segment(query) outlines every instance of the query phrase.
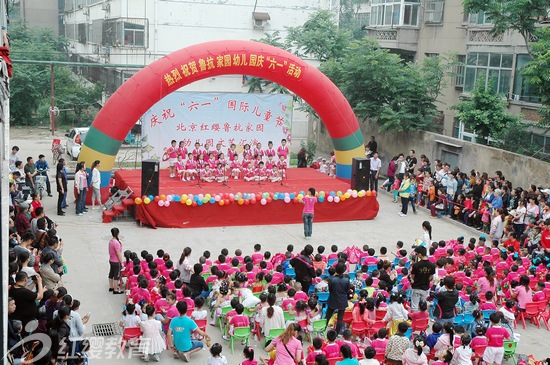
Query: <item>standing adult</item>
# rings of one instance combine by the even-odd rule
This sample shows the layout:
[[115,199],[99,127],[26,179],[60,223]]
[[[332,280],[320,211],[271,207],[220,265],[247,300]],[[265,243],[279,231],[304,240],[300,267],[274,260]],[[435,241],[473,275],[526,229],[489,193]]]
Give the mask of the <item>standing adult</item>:
[[299,256],[296,256],[290,260],[290,263],[295,270],[296,276],[296,281],[301,283],[302,289],[307,294],[310,286],[311,286],[313,278],[315,277],[315,271],[312,260],[311,256],[313,253],[313,246],[308,244],[304,248]]
[[301,363],[303,350],[301,341],[297,339],[298,331],[297,333],[295,323],[290,323],[282,334],[273,339],[269,345],[265,349],[268,353],[276,349],[276,356],[274,365],[293,365]]
[[373,190],[378,191],[378,183],[379,175],[381,167],[381,161],[378,156],[378,152],[374,152],[372,157],[370,159],[370,190]]
[[31,188],[33,192],[35,189],[35,185],[34,180],[37,173],[36,170],[33,159],[31,156],[27,157],[27,163],[24,167],[25,182],[27,186]]
[[407,165],[405,161],[404,156],[403,154],[399,154],[397,160],[397,167],[396,171],[397,175],[397,179],[401,182],[403,180]]
[[9,168],[11,172],[16,171],[16,168],[15,163],[20,160],[17,154],[19,150],[19,147],[17,146],[13,146],[9,158]]
[[312,187],[310,187],[307,192],[306,195],[302,198],[302,202],[304,205],[302,216],[304,224],[304,235],[306,239],[311,238],[312,232],[312,226],[314,215],[314,206],[317,201],[315,189]]
[[187,302],[181,301],[176,304],[179,315],[171,320],[167,334],[168,340],[168,347],[173,350],[175,359],[176,357],[186,362],[190,362],[190,355],[199,351],[203,348],[204,344],[200,341],[191,339],[191,333],[196,333],[204,337],[208,343],[210,340],[210,336],[205,332],[201,330],[193,320],[186,315],[188,307]]
[[375,136],[371,136],[370,139],[370,140],[367,144],[367,145],[372,153],[377,152],[377,142],[375,140]]
[[76,174],[75,172],[74,182],[76,190],[77,197],[76,206],[76,215],[81,217],[86,210],[85,205],[86,196],[88,185],[87,178],[87,174],[85,170],[85,162],[79,162],[77,165]]
[[92,177],[90,186],[92,190],[92,209],[95,209],[95,202],[97,201],[99,207],[102,207],[101,195],[100,191],[101,179],[101,175],[99,170],[100,164],[100,160],[95,160],[91,167],[91,171]]
[[119,238],[119,229],[114,226],[111,230],[112,238],[109,243],[109,261],[110,269],[108,277],[109,277],[109,291],[115,294],[122,294],[119,284],[123,261],[122,248],[122,244]]
[[48,175],[49,170],[50,172],[50,168],[48,163],[45,158],[45,155],[41,154],[40,153],[38,161],[35,164],[36,172],[37,170],[37,175],[45,176],[46,178],[46,188],[48,196],[50,197],[52,196],[51,191],[51,186],[50,181]]
[[411,186],[410,175],[407,171],[404,175],[403,179],[398,190],[399,197],[401,198],[401,210],[398,214],[402,217],[407,216],[409,201],[410,203],[411,190]]
[[297,155],[297,167],[300,168],[306,168],[307,166],[307,153],[305,148],[301,148]]
[[434,264],[428,260],[426,247],[422,246],[417,246],[414,250],[418,259],[416,263],[412,265],[410,277],[412,281],[411,286],[412,290],[411,309],[417,311],[420,300],[426,300],[432,279],[435,274],[435,264]]
[[350,283],[349,278],[343,277],[346,270],[346,265],[342,262],[338,262],[335,268],[336,274],[328,278],[328,286],[329,296],[327,302],[327,309],[326,318],[331,318],[334,312],[337,311],[337,316],[336,333],[340,333],[341,328],[342,328],[344,313],[348,305],[348,295],[350,287]]
[[513,217],[513,226],[517,237],[521,237],[525,229],[525,227],[524,222],[526,213],[525,200],[521,199],[519,199],[518,204],[518,206],[514,213],[512,213]]
[[415,150],[411,149],[409,152],[409,154],[406,158],[407,170],[410,174],[414,174],[415,168],[417,164],[417,159],[415,156]]
[[397,161],[398,157],[394,156],[390,162],[388,166],[386,176],[387,174],[388,180],[383,186],[389,193],[391,190],[391,188],[395,180],[395,176],[397,168]]
[[36,285],[37,289],[35,293],[27,288],[29,279],[28,273],[21,271],[15,275],[15,284],[9,289],[9,296],[14,299],[16,308],[12,316],[13,319],[21,320],[24,330],[27,323],[37,318],[38,314],[38,308],[35,301],[40,301],[43,297],[44,290],[42,285],[42,281],[41,277],[37,275],[33,276],[33,280],[36,280]]
[[180,279],[183,283],[187,285],[190,283],[190,279],[193,272],[193,266],[190,262],[189,257],[191,255],[192,249],[189,247],[185,247],[182,253],[178,262],[177,268],[180,272]]
[[498,210],[497,208],[497,215],[491,220],[490,237],[491,241],[497,241],[500,245],[503,234],[504,224],[504,212],[503,208],[499,208]]
[[[68,180],[68,176],[66,168],[66,163],[65,159],[62,158],[58,160],[63,164],[62,172],[64,176],[65,182],[69,181]],[[63,198],[63,202],[61,207],[64,209],[65,208],[68,206],[66,199],[67,199],[68,191],[69,190],[65,189],[65,193]]]
[[65,198],[67,191],[67,180],[66,176],[63,172],[65,162],[63,158],[57,163],[56,170],[56,179],[58,196],[57,207],[57,214],[62,216],[66,214],[63,210],[63,202]]

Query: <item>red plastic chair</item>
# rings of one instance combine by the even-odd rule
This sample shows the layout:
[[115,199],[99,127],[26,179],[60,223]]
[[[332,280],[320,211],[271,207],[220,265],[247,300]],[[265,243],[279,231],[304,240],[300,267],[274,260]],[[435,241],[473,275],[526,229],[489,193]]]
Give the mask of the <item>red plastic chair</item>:
[[362,338],[366,334],[368,330],[367,326],[364,322],[360,321],[362,322],[352,322],[351,324],[351,328],[352,334],[353,334]]
[[375,320],[378,321],[382,321],[385,316],[387,312],[388,311],[382,310],[375,310]]
[[343,360],[343,357],[336,357],[332,358],[328,358],[327,361],[328,359],[328,364],[331,365],[336,365],[336,363]]
[[425,318],[427,319],[420,319],[412,322],[412,332],[420,332],[421,334],[426,332],[426,331],[429,326],[429,318]]
[[483,356],[486,348],[487,348],[487,345],[479,345],[473,348],[474,354],[472,358],[472,363],[475,363],[476,359],[478,361],[478,365],[481,365],[482,363]]
[[380,365],[383,365],[385,361],[385,354],[383,353],[376,353],[374,357],[374,359],[379,361]]
[[519,314],[517,318],[516,319],[515,324],[516,326],[520,319],[521,320],[523,325],[523,328],[526,329],[526,324],[525,319],[529,319],[536,324],[539,329],[540,327],[540,316],[541,312],[539,308],[539,304],[536,302],[532,302],[530,303],[526,303],[526,305],[525,312],[519,312]]
[[367,335],[370,336],[371,336],[378,332],[381,329],[386,327],[386,323],[382,321],[376,321],[368,328]]
[[142,335],[141,328],[139,327],[127,327],[129,328],[124,328],[124,329],[121,340],[121,352],[123,356],[125,354],[124,353],[127,342],[133,339],[138,339],[138,343]]
[[344,323],[348,325],[348,326],[351,325],[353,319],[352,315],[352,311],[346,311],[344,312],[343,323]]
[[542,302],[538,302],[539,306],[540,314],[539,312],[539,317],[543,322],[547,330],[550,331],[549,323],[550,317],[550,311],[547,309],[548,301],[544,301]]

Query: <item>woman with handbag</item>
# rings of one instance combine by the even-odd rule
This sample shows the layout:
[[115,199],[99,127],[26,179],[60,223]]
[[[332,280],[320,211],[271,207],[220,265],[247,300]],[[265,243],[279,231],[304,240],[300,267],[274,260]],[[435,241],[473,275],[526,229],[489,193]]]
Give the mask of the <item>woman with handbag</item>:
[[298,334],[296,331],[295,324],[291,322],[283,333],[271,341],[271,343],[264,350],[269,353],[273,350],[276,350],[276,356],[274,365],[291,365],[300,364],[302,361],[302,353],[303,353],[301,341],[296,338]]

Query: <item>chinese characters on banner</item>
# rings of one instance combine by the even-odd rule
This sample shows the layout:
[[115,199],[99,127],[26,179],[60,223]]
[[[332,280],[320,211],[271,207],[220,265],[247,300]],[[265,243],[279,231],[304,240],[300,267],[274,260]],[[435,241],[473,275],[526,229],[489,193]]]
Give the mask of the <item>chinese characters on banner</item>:
[[291,142],[291,127],[293,107],[291,95],[277,94],[210,93],[175,92],[166,96],[143,115],[142,120],[142,159],[161,159],[164,148],[170,146],[171,140],[182,141],[189,152],[193,151],[195,143],[199,142],[202,149],[207,142],[211,150],[215,150],[218,143],[222,145],[221,149],[225,154],[232,143],[236,144],[237,150],[241,152],[245,144],[250,144],[252,151],[257,143],[262,143],[262,149],[267,149],[268,141],[273,141],[275,150],[280,144],[280,140],[284,138]]
[[175,67],[167,73],[163,75],[164,84],[168,87],[172,87],[176,86],[186,78],[197,77],[202,73],[207,73],[212,70],[233,67],[249,67],[264,68],[272,72],[282,73],[291,78],[298,80],[302,78],[302,66],[297,64],[293,61],[280,56],[276,56],[257,54],[235,53],[222,54],[200,58],[188,62]]

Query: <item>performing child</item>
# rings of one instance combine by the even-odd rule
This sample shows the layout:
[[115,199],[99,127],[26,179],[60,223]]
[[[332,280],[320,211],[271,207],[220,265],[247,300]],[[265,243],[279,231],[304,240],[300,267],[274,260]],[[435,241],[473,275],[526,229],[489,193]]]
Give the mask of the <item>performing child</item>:
[[169,166],[170,178],[175,178],[175,170],[176,172],[175,164],[177,161],[177,157],[176,140],[172,140],[171,142],[171,146],[164,149],[166,155],[168,155]]

